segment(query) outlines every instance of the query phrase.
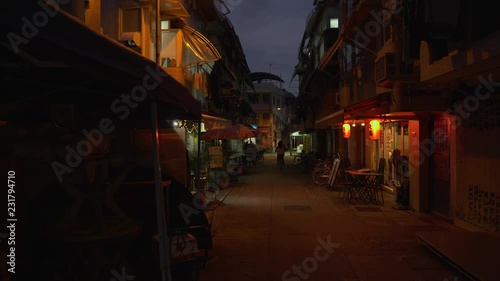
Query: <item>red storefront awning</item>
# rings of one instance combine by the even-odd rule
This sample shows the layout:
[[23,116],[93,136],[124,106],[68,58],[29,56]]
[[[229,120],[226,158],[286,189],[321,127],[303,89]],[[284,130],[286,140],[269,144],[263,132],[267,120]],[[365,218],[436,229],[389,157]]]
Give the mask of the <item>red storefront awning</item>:
[[344,109],[342,109],[335,112],[315,121],[315,127],[321,129],[327,128],[333,126],[337,126],[335,125],[342,126],[340,125],[344,120]]
[[207,114],[202,114],[202,120],[204,124],[205,130],[222,129],[228,128],[232,126],[232,122],[231,120]]
[[362,101],[351,105],[344,108],[344,119],[353,119],[366,118],[373,117],[377,115],[390,113],[391,100],[392,92],[385,92],[377,95],[371,98],[366,99]]

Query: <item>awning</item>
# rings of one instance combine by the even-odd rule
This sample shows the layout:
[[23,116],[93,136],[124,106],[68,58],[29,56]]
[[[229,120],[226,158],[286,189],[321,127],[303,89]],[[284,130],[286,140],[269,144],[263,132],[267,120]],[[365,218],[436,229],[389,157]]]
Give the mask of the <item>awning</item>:
[[338,50],[344,40],[344,36],[343,33],[341,33],[338,38],[335,42],[333,46],[329,49],[327,51],[322,57],[319,64],[318,69],[321,71],[325,69],[326,67],[330,62],[332,58]]
[[315,121],[315,126],[320,129],[322,129],[340,124],[344,121],[344,109],[341,109],[320,119]]
[[[38,3],[33,1],[23,2],[9,2],[8,8],[9,12],[0,18],[0,30],[2,34],[0,56],[2,63],[0,67],[4,86],[16,84],[16,95],[3,95],[3,103],[18,103],[22,100],[27,100],[32,103],[68,103],[105,104],[109,114],[111,103],[125,93],[131,94],[137,87],[148,88],[147,94],[157,96],[160,108],[165,116],[196,120],[201,119],[201,104],[190,93],[187,89],[150,60],[108,37],[94,31],[64,11],[53,7],[54,11],[49,18],[47,24],[38,28],[35,36],[24,37],[26,32],[25,22],[21,20],[26,17],[30,19],[36,14],[42,11]],[[150,107],[144,104],[145,112]]]
[[189,66],[198,64],[203,63],[209,63],[214,62],[221,59],[222,57],[217,49],[213,43],[201,33],[195,29],[187,25],[184,21],[180,20],[172,21],[172,28],[180,28],[183,36],[183,43],[186,49],[190,51],[183,56],[183,66]]
[[263,133],[250,124],[246,123],[244,123],[237,122],[233,124],[238,125],[244,126],[248,128],[252,131],[253,136],[251,137],[256,137],[262,134]]
[[203,140],[220,140],[239,139],[243,139],[248,138],[255,137],[256,134],[254,129],[248,127],[242,124],[236,124],[227,128],[219,129],[214,129],[208,130],[202,134],[200,138]]
[[216,47],[204,36],[199,32],[192,28],[186,25],[182,27],[183,34],[184,38],[184,42],[196,56],[189,64],[195,64],[199,62],[208,63],[216,61],[222,58]]
[[378,115],[390,113],[391,100],[392,94],[391,92],[386,92],[377,95],[373,97],[351,105],[344,108],[344,119],[356,119],[373,117]]
[[221,129],[228,128],[232,126],[232,121],[227,119],[206,114],[202,114],[202,120],[204,124],[205,130]]

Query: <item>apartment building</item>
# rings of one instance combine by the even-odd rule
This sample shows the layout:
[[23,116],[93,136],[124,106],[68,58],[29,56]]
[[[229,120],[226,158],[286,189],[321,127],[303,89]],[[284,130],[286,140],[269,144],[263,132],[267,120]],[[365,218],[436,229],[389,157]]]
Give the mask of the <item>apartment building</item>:
[[255,118],[250,122],[260,131],[261,135],[258,140],[258,144],[263,147],[272,151],[274,151],[278,141],[282,140],[288,142],[288,137],[284,134],[287,127],[286,103],[285,91],[270,80],[266,82],[260,81],[253,84],[255,92],[249,93],[249,97],[250,103],[255,113]]
[[299,77],[299,92],[296,103],[296,113],[293,123],[298,125],[299,134],[308,138],[306,151],[312,151],[322,155],[327,155],[340,150],[342,138],[336,129],[342,120],[342,116],[335,112],[341,109],[339,97],[340,82],[339,71],[339,62],[332,58],[320,71],[320,65],[325,54],[339,37],[340,12],[338,6],[338,1],[313,1],[313,8],[307,19],[298,55],[298,63],[295,68],[294,75]]
[[[432,212],[465,227],[498,232],[500,227],[498,218],[499,210],[496,206],[499,178],[493,175],[493,170],[499,160],[493,141],[500,138],[498,115],[498,84],[500,65],[498,50],[494,48],[500,39],[498,23],[488,23],[485,19],[494,16],[492,11],[486,11],[484,1],[391,1],[361,0],[357,1],[339,1],[339,35],[335,42],[322,56],[317,70],[332,75],[325,79],[339,81],[338,93],[334,99],[339,109],[326,118],[309,118],[309,126],[316,120],[315,131],[320,131],[325,122],[339,132],[341,145],[333,144],[335,148],[342,148],[348,151],[354,169],[366,167],[376,170],[380,159],[387,161],[386,182],[392,177],[391,157],[393,149],[399,149],[410,159],[410,206],[417,211]],[[374,136],[373,128],[368,125],[372,120],[381,125]],[[339,65],[337,73],[327,70],[333,65]],[[342,134],[341,126],[348,128],[349,134]],[[325,104],[329,99],[328,93],[323,91]],[[329,1],[317,1],[318,5]],[[307,91],[300,94],[307,96]]]

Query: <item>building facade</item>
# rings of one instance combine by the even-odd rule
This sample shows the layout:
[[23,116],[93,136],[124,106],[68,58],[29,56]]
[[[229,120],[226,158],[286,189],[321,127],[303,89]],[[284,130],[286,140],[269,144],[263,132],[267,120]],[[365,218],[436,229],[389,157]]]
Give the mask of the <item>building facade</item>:
[[250,103],[255,113],[255,118],[251,122],[260,132],[261,136],[259,137],[258,144],[264,148],[273,151],[277,145],[278,141],[282,140],[287,143],[289,137],[285,136],[287,128],[286,98],[285,91],[270,81],[268,82],[257,82],[253,84],[255,92],[249,93]]
[[[416,211],[431,212],[465,227],[490,231],[499,231],[498,185],[500,178],[493,175],[493,170],[499,159],[491,141],[500,139],[498,116],[498,84],[500,64],[498,53],[493,47],[500,40],[499,25],[486,23],[484,13],[480,3],[469,1],[383,1],[367,0],[363,1],[339,1],[338,8],[341,12],[338,39],[321,58],[318,70],[325,72],[330,65],[339,64],[339,71],[333,76],[341,78],[336,100],[340,102],[340,108],[329,121],[325,119],[316,121],[327,122],[328,126],[345,125],[350,128],[350,136],[344,140],[353,168],[367,168],[376,169],[381,158],[386,162],[386,184],[394,177],[391,161],[393,149],[400,149],[410,160],[410,205]],[[377,119],[381,128],[374,140],[369,122]],[[488,145],[476,145],[473,140]]]
[[312,10],[308,16],[298,55],[298,62],[293,75],[299,77],[299,93],[296,103],[296,115],[292,122],[298,125],[300,135],[307,140],[305,150],[314,152],[322,157],[330,155],[343,149],[343,144],[339,137],[337,128],[343,117],[336,113],[341,107],[339,98],[340,80],[338,74],[339,62],[332,58],[320,72],[321,59],[339,37],[339,30],[340,12],[338,6],[338,1],[314,1]]

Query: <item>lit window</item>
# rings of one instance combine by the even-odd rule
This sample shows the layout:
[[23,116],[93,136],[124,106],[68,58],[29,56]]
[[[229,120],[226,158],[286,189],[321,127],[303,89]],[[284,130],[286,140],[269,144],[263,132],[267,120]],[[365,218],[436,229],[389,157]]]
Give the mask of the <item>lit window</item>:
[[168,20],[166,21],[161,21],[161,29],[164,30],[169,29],[169,22]]
[[330,28],[338,28],[339,26],[339,22],[338,18],[331,18],[330,21]]

